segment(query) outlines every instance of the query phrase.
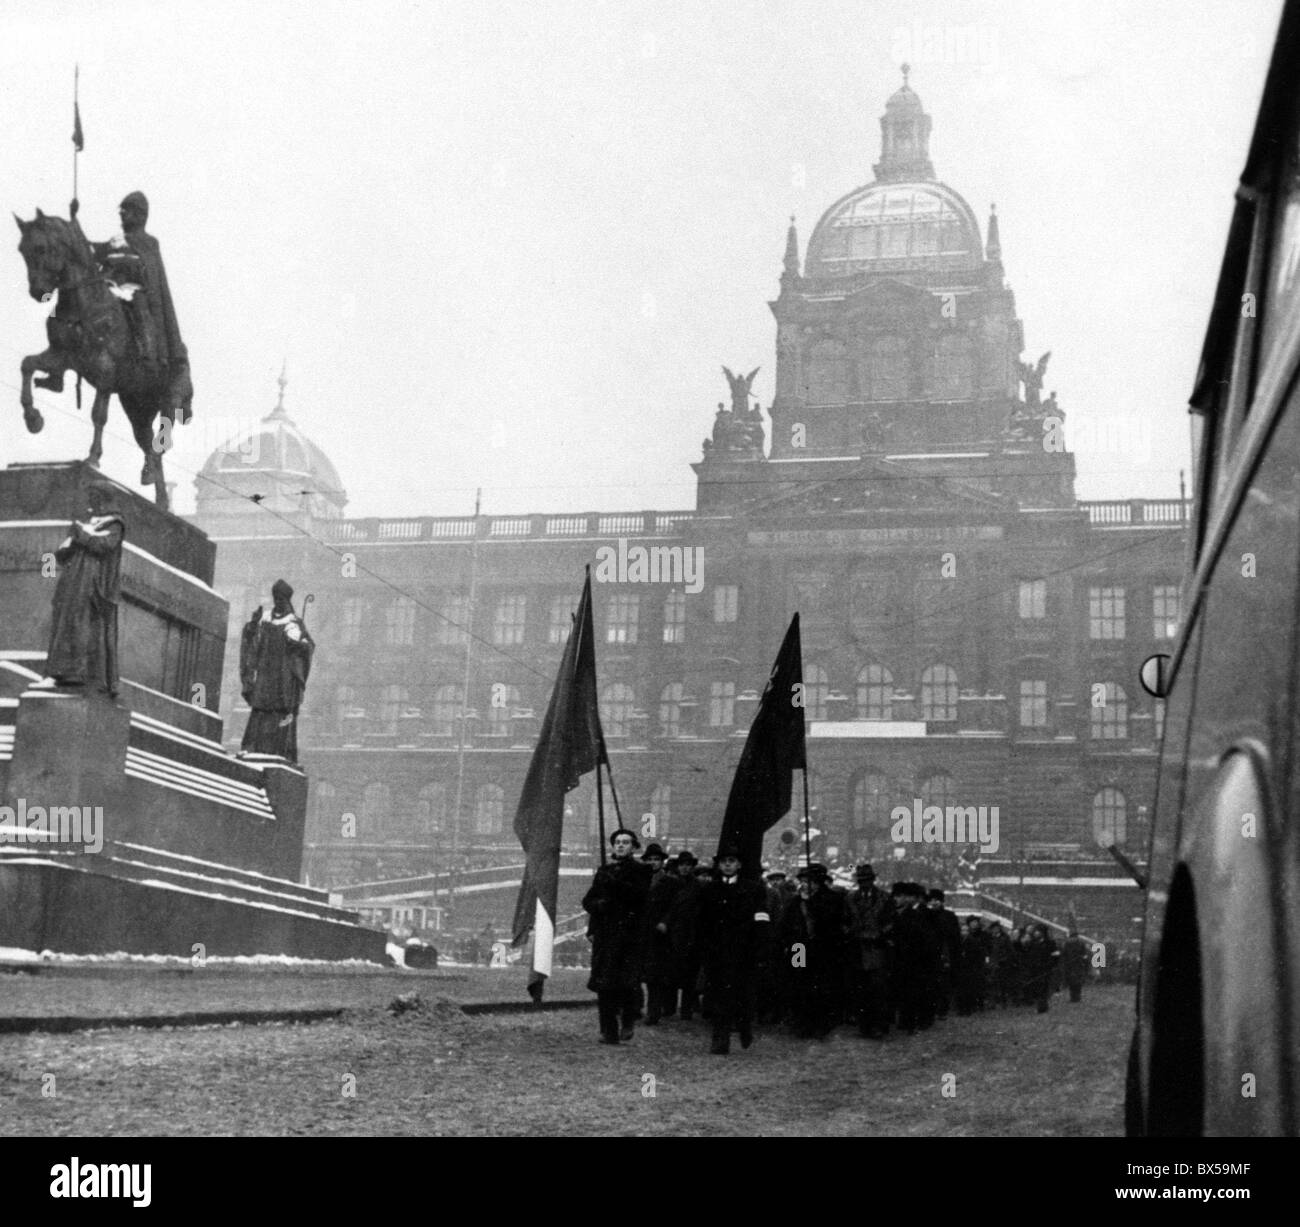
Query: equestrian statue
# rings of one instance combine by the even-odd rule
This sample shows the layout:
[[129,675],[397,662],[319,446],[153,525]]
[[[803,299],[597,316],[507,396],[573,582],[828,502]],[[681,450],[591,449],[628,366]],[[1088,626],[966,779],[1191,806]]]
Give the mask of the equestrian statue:
[[193,394],[187,352],[180,335],[158,241],[144,229],[149,205],[142,192],[131,192],[119,206],[123,235],[106,243],[89,243],[77,222],[77,201],[72,201],[71,222],[38,211],[31,222],[14,216],[22,235],[18,249],[26,261],[30,295],[41,303],[55,297],[55,309],[47,320],[48,349],[23,359],[21,401],[27,430],[37,434],[45,424],[32,399],[32,376],[44,371],[36,386],[60,393],[68,370],[97,390],[91,414],[94,431],[88,463],[98,468],[110,397],[117,394],[145,460],[140,484],[155,486],[155,502],[165,510],[169,505],[161,455],[171,446],[171,427],[189,421]]

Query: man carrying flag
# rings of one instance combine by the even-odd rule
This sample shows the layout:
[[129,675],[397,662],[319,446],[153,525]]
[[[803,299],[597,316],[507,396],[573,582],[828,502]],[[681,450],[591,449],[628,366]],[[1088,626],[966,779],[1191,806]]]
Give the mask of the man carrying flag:
[[[739,858],[744,878],[760,880],[763,835],[791,809],[793,770],[806,768],[804,709],[799,618],[796,612],[785,635],[739,761],[728,798],[718,850],[732,850]],[[805,835],[807,830],[806,782],[805,778]]]
[[633,1037],[647,936],[644,920],[654,870],[650,865],[631,856],[640,843],[633,831],[621,828],[611,833],[612,860],[597,870],[591,887],[582,901],[591,918],[589,935],[592,943],[591,973],[588,988],[596,992],[602,1044],[617,1044]]
[[565,794],[578,785],[581,776],[599,765],[608,763],[597,703],[590,575],[589,571],[520,799],[513,827],[524,850],[526,861],[513,924],[513,944],[519,946],[526,940],[530,929],[535,929],[532,970],[527,991],[536,1003],[541,1001],[544,984],[551,971],[557,904],[560,854]]

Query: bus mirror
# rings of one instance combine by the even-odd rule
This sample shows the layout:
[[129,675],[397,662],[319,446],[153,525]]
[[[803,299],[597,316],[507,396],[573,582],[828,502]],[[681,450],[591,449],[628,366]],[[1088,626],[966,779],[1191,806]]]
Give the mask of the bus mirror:
[[1147,658],[1141,667],[1139,676],[1142,687],[1152,696],[1161,699],[1166,697],[1169,687],[1169,679],[1168,674],[1171,657],[1164,653],[1157,653]]

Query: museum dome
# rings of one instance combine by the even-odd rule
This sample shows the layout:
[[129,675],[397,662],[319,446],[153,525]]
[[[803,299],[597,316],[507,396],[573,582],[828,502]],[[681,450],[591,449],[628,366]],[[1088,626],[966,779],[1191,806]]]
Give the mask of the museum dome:
[[335,466],[322,449],[300,430],[283,407],[287,380],[283,372],[278,380],[280,391],[276,406],[256,427],[237,433],[216,449],[204,463],[197,480],[197,512],[201,517],[246,512],[248,499],[269,510],[290,515],[307,511],[315,518],[341,518],[347,497]]
[[929,155],[931,119],[908,82],[909,66],[903,65],[903,84],[887,101],[881,123],[881,158],[873,167],[876,180],[843,196],[824,213],[810,239],[804,273],[810,278],[833,277],[919,266],[974,267],[984,259],[979,227],[970,206],[959,194],[937,180]]

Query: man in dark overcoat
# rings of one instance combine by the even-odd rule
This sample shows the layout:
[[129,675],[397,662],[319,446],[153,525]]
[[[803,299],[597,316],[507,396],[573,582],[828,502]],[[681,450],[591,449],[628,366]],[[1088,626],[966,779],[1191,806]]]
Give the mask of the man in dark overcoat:
[[859,889],[847,896],[846,905],[850,958],[850,981],[860,1034],[870,1038],[881,1038],[889,1031],[888,973],[889,949],[893,931],[894,911],[891,899],[876,885],[876,874],[871,864],[861,864],[854,872]]
[[842,990],[846,925],[844,905],[845,895],[831,889],[827,868],[818,862],[800,868],[796,876],[800,883],[797,896],[786,905],[782,925],[782,941],[788,964],[789,1005],[796,1034],[803,1038],[826,1038],[834,1027],[834,1012]]
[[597,995],[602,1044],[617,1044],[633,1037],[644,955],[645,919],[652,868],[631,855],[640,844],[634,832],[621,827],[610,834],[612,859],[596,871],[593,882],[582,902],[590,917],[588,937],[592,945],[591,973],[587,987]]
[[738,1032],[742,1048],[748,1048],[753,1041],[754,981],[756,961],[769,921],[766,889],[760,881],[740,878],[742,863],[738,849],[724,846],[718,857],[718,877],[705,890],[700,909],[699,931],[712,1015],[712,1054],[724,1055],[730,1052],[730,1036],[733,1029]]
[[657,1025],[662,1017],[673,1017],[676,1012],[676,993],[668,917],[673,900],[682,884],[674,862],[666,860],[664,851],[659,844],[650,844],[641,860],[652,868],[646,915],[646,950],[644,970],[646,993],[646,1025]]

